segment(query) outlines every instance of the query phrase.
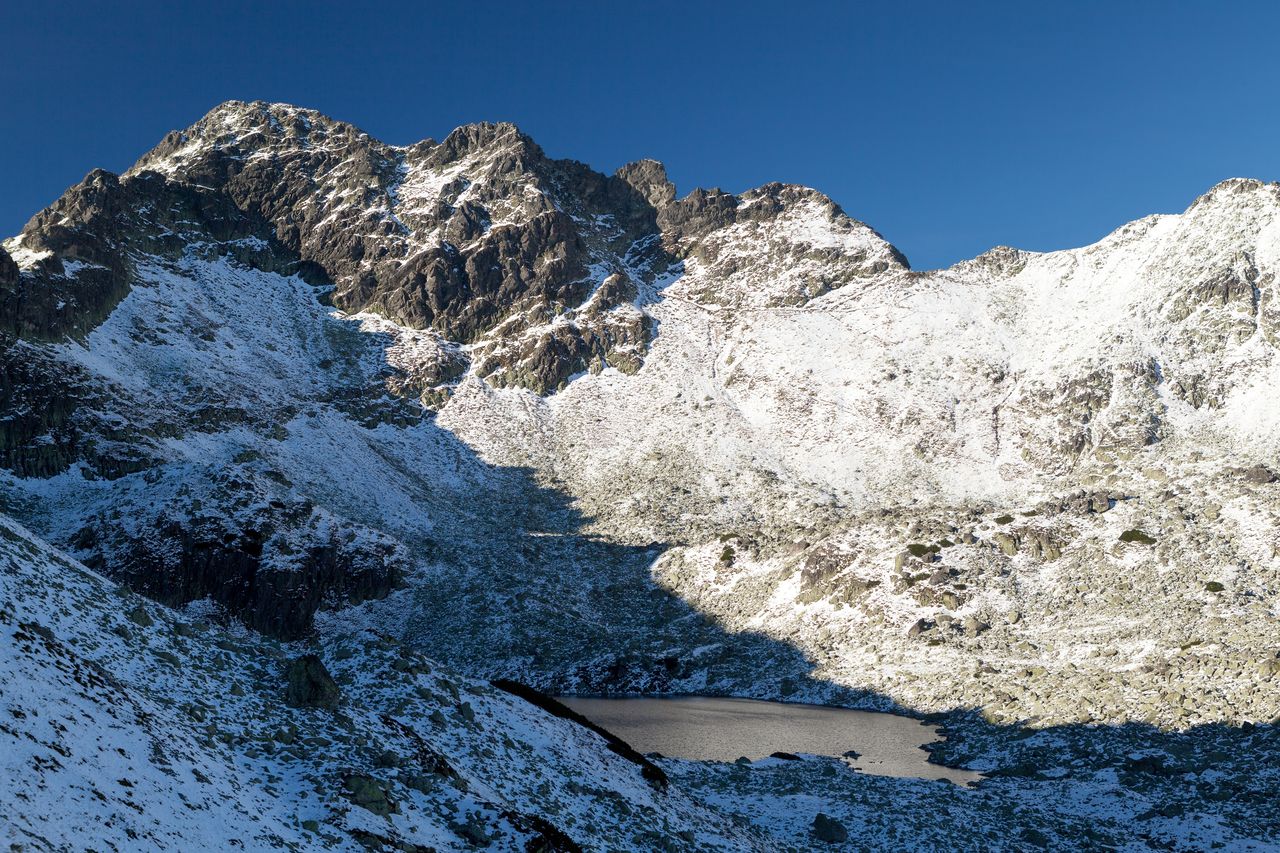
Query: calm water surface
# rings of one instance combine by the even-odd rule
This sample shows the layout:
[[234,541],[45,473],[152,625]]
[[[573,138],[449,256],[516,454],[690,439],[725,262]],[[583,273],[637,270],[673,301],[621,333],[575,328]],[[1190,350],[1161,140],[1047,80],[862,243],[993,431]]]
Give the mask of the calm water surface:
[[562,703],[625,740],[642,753],[655,752],[679,758],[731,762],[742,756],[755,761],[776,752],[801,753],[840,757],[853,750],[859,757],[846,759],[856,770],[879,775],[949,780],[958,784],[969,784],[980,778],[978,773],[930,764],[922,745],[942,740],[935,728],[904,716],[823,706],[711,697],[619,698],[558,697]]

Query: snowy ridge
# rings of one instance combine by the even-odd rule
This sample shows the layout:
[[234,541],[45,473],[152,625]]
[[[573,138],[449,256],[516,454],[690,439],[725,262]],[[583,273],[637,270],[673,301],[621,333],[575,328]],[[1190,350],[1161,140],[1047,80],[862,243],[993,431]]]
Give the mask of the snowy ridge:
[[[1256,313],[1251,299],[1240,306],[1194,295],[1203,281],[1238,274],[1241,258],[1258,269],[1274,270],[1279,249],[1276,190],[1258,183],[1216,205],[1201,201],[1189,213],[1134,228],[1127,226],[1091,248],[1044,255],[1017,253],[1002,273],[983,259],[924,276],[901,271],[836,290],[803,309],[789,308],[709,312],[660,303],[652,309],[663,329],[644,372],[631,381],[589,378],[545,404],[573,432],[579,417],[612,416],[616,424],[647,425],[666,433],[717,435],[722,429],[702,422],[712,416],[749,424],[754,452],[786,454],[797,478],[818,480],[855,496],[873,493],[880,504],[896,504],[931,490],[946,500],[1012,499],[1053,487],[1062,461],[1087,467],[1091,450],[1134,446],[1133,426],[1146,414],[1166,420],[1170,440],[1200,446],[1226,444],[1238,465],[1273,458],[1278,435],[1258,413],[1257,389],[1275,378],[1274,273],[1261,274]],[[1095,371],[1118,376],[1100,422],[1044,424],[1059,386],[1088,377]],[[1229,375],[1231,386],[1218,406],[1198,406],[1163,388]],[[676,394],[722,401],[705,414],[681,406],[662,419],[640,418],[638,412]],[[1197,341],[1200,324],[1240,324],[1240,339]],[[1042,442],[1070,439],[1086,443],[1065,460],[1048,455]],[[1156,312],[1181,300],[1189,316],[1171,324]],[[1154,360],[1161,368],[1160,382],[1126,375]],[[664,291],[664,300],[686,299],[692,285],[681,279]],[[1221,187],[1205,198],[1224,197]]]
[[[722,307],[759,308],[799,306],[830,291],[890,271],[905,271],[905,263],[895,249],[868,227],[845,216],[830,200],[813,190],[792,185],[773,184],[744,194],[736,200],[736,221],[696,239],[681,278],[663,292],[666,297],[687,299],[713,309]],[[760,219],[752,217],[760,207],[769,209]]]

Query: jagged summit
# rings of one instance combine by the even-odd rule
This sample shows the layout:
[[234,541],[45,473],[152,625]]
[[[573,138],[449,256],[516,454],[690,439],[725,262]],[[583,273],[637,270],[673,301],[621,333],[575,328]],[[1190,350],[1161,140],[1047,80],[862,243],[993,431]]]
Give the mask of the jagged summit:
[[661,209],[672,203],[676,197],[676,187],[669,179],[664,165],[659,161],[651,159],[642,159],[624,165],[615,172],[615,176],[636,190],[656,209]]
[[[295,138],[304,138],[313,131],[369,138],[369,134],[350,123],[336,119],[319,111],[286,103],[257,100],[248,102],[232,99],[216,105],[185,130],[170,131],[158,147],[162,147],[172,139],[187,141],[200,139],[212,144],[260,134],[263,140]],[[441,143],[429,138],[406,145],[388,147],[405,150],[426,146],[448,145],[450,155],[457,156],[469,149],[515,141],[533,145],[532,140],[513,123],[481,121],[460,126],[448,134]],[[154,151],[143,156],[135,168],[144,168]]]
[[1230,199],[1236,201],[1261,199],[1273,202],[1280,201],[1280,182],[1265,182],[1257,179],[1237,177],[1223,180],[1212,187],[1196,199],[1187,210],[1189,211],[1202,205],[1225,202]]
[[[611,368],[631,373],[642,365],[652,332],[644,309],[682,263],[717,271],[724,243],[759,239],[774,272],[767,277],[729,275],[709,290],[696,273],[688,281],[699,297],[727,306],[796,305],[864,276],[906,266],[904,258],[871,229],[849,218],[824,195],[807,188],[772,183],[739,196],[697,189],[679,200],[660,162],[642,159],[607,177],[576,161],[550,159],[534,141],[510,123],[477,123],[457,128],[439,143],[429,140],[402,147],[386,145],[348,123],[290,105],[228,100],[183,131],[173,131],[122,176],[91,176],[24,232],[20,242],[35,248],[49,242],[42,227],[76,230],[67,209],[87,213],[119,204],[141,206],[145,187],[164,196],[171,211],[178,195],[218,194],[239,212],[221,211],[215,231],[252,233],[314,280],[334,283],[333,304],[353,314],[373,313],[410,330],[429,332],[436,371],[417,371],[417,387],[424,400],[440,402],[469,365],[496,386],[519,385],[544,393],[561,387],[575,374]],[[144,178],[153,173],[187,189],[171,190]],[[122,291],[117,284],[101,304],[109,307]],[[112,187],[105,197],[97,186],[104,182]]]

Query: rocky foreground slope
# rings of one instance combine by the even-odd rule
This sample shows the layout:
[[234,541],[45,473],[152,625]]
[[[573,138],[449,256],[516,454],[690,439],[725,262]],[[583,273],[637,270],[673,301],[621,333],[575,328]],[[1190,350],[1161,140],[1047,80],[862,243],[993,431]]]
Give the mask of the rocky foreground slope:
[[[1147,217],[1084,249],[1040,254],[1001,248],[946,270],[914,272],[896,249],[814,190],[774,183],[739,195],[700,189],[679,198],[659,163],[642,160],[606,177],[577,162],[551,159],[512,125],[475,125],[407,147],[391,146],[309,109],[232,101],[157,146],[122,176],[93,171],[0,249],[0,457],[3,510],[18,521],[7,597],[104,576],[184,615],[86,590],[96,609],[67,635],[39,616],[68,654],[91,657],[129,691],[154,697],[221,695],[212,713],[239,720],[236,703],[202,680],[185,638],[172,671],[92,657],[128,604],[161,621],[197,622],[247,648],[269,725],[301,725],[299,711],[275,707],[286,660],[319,651],[349,696],[386,653],[438,659],[454,685],[503,676],[554,690],[737,693],[949,714],[949,758],[1003,774],[966,793],[830,773],[825,765],[724,768],[662,762],[689,800],[653,806],[646,788],[610,788],[621,806],[588,831],[555,820],[568,801],[528,793],[534,774],[572,775],[601,748],[590,739],[574,757],[539,755],[521,769],[476,770],[514,785],[472,801],[452,789],[425,806],[398,788],[388,797],[424,810],[418,823],[350,823],[265,776],[277,760],[237,728],[235,785],[262,801],[226,818],[250,847],[321,844],[300,819],[350,842],[467,845],[447,800],[514,845],[538,833],[534,813],[591,850],[641,845],[628,813],[638,802],[666,816],[661,844],[808,845],[812,811],[838,815],[869,846],[949,842],[890,801],[959,811],[986,833],[973,846],[1059,844],[1089,828],[1098,844],[1262,844],[1278,832],[1261,807],[1280,714],[1280,408],[1276,408],[1280,187],[1238,179],[1219,184],[1180,215]],[[354,744],[324,729],[305,777],[349,803]],[[13,784],[34,808],[18,842],[57,849],[69,835],[39,837],[58,786],[21,775]],[[103,805],[102,820],[180,849],[216,843],[196,830],[121,822]],[[494,726],[562,726],[504,698],[475,711]],[[415,720],[437,708],[387,711],[404,697],[371,692],[357,700],[368,714]],[[188,743],[190,721],[169,708],[161,736]],[[811,798],[777,811],[760,799],[802,789]],[[230,759],[181,748],[194,772]],[[985,818],[995,798],[1027,819]],[[579,779],[565,788],[594,802],[600,791]],[[55,759],[13,752],[15,769]],[[111,659],[145,660],[121,646]]]
[[1278,827],[1269,809],[1280,770],[1280,744],[1273,730],[1217,728],[1171,739],[1151,730],[1053,731],[992,745],[978,728],[948,744],[952,761],[999,754],[1005,767],[975,788],[854,773],[835,759],[722,764],[658,759],[660,766],[616,750],[598,734],[495,686],[457,674],[382,633],[327,625],[308,643],[283,644],[237,626],[221,627],[208,607],[172,612],[90,571],[4,516],[0,518],[0,735],[4,740],[0,836],[15,850],[523,850],[802,850],[847,844],[853,849],[1129,849],[1266,845]]

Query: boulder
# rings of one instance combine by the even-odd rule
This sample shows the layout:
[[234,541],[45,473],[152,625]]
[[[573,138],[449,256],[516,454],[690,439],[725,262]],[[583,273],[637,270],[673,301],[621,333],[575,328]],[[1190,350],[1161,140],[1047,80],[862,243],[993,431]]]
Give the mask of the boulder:
[[820,812],[815,816],[812,826],[812,835],[819,841],[830,844],[845,843],[848,839],[848,831],[841,822]]
[[907,637],[916,637],[933,627],[933,623],[925,619],[918,619],[908,630]]
[[1059,547],[1048,534],[1042,531],[1034,531],[1027,534],[1026,541],[1028,551],[1033,557],[1047,561],[1057,560],[1062,554]]
[[129,611],[126,616],[130,621],[143,628],[150,627],[155,623],[144,605],[138,604]]
[[328,672],[320,658],[313,654],[307,654],[291,661],[287,671],[286,702],[293,707],[313,707],[336,710],[341,694],[339,687]]
[[398,811],[397,805],[390,797],[384,786],[372,777],[360,774],[352,774],[345,777],[343,782],[352,803],[373,813],[384,817]]
[[1262,465],[1256,465],[1245,470],[1243,476],[1244,480],[1249,483],[1261,485],[1275,482],[1277,479],[1277,475],[1266,467]]
[[992,535],[992,540],[1003,553],[1009,556],[1015,556],[1018,552],[1019,542],[1016,536],[1003,532],[998,532]]

